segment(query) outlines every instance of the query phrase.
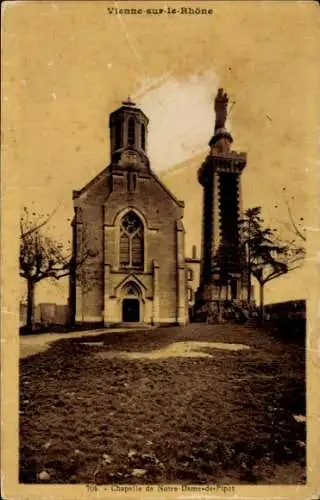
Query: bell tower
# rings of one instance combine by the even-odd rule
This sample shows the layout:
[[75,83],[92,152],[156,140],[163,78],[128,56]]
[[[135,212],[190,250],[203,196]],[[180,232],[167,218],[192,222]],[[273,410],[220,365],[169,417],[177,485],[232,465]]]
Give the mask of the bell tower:
[[245,256],[240,247],[239,223],[241,208],[241,174],[246,165],[246,153],[232,151],[233,138],[226,128],[228,96],[220,87],[215,99],[215,121],[214,134],[209,143],[210,150],[208,155],[198,171],[198,180],[203,188],[202,235],[202,247],[200,284],[196,296],[196,311],[208,310],[208,304],[213,304],[224,299],[238,302],[246,299],[246,293],[248,277],[245,267]]
[[140,176],[150,176],[150,163],[147,154],[147,142],[148,126],[149,120],[142,110],[138,108],[129,96],[125,101],[123,101],[120,107],[110,114],[109,120],[110,142],[110,163],[107,175],[107,181],[110,191],[117,189],[123,190],[129,196],[133,193],[139,191]]
[[110,147],[111,163],[117,165],[123,156],[129,156],[126,153],[130,152],[135,153],[145,160],[147,159],[147,147],[148,117],[136,106],[129,96],[127,100],[123,101],[121,107],[111,113],[109,120],[110,138]]

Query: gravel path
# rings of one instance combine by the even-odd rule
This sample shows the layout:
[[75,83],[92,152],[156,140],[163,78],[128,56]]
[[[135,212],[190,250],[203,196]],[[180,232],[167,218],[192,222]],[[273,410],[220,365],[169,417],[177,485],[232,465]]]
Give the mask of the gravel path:
[[117,333],[126,332],[132,330],[127,328],[110,328],[106,329],[100,328],[101,329],[83,331],[66,333],[61,334],[57,333],[46,333],[31,335],[20,336],[20,358],[26,358],[34,354],[47,350],[53,342],[63,339],[87,337],[88,335],[92,336],[104,334],[108,333],[112,333],[119,332]]

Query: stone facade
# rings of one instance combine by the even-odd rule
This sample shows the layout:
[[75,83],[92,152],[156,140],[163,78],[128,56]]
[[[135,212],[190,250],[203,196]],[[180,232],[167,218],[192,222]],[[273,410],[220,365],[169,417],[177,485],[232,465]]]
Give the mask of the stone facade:
[[74,322],[99,322],[108,325],[130,322],[140,322],[148,324],[185,324],[188,320],[188,308],[186,288],[186,266],[185,261],[183,215],[184,203],[176,199],[151,170],[146,151],[147,145],[148,117],[129,100],[109,116],[111,164],[80,191],[74,191],[73,245],[75,261],[79,264],[70,279],[70,301]]

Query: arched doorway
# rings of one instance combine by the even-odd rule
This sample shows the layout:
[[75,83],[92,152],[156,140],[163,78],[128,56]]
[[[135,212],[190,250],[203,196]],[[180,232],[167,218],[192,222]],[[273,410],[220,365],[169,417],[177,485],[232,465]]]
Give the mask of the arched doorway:
[[122,321],[125,322],[139,322],[140,318],[140,302],[138,298],[124,298],[122,304]]
[[140,298],[141,294],[139,288],[134,282],[129,282],[131,283],[127,283],[123,291],[122,310],[122,322],[139,322],[141,314],[140,307],[141,306],[140,302]]

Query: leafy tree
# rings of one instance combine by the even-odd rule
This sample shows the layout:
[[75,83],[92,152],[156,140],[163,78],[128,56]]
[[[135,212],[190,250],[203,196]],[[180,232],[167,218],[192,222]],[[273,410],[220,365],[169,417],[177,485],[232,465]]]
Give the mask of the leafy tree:
[[[245,213],[243,219],[240,223],[242,244],[245,246],[247,255],[247,263],[249,274],[255,277],[259,285],[260,297],[260,318],[263,319],[264,305],[264,288],[267,283],[295,269],[300,266],[305,255],[305,251],[303,247],[297,246],[294,241],[288,242],[281,242],[277,234],[277,230],[263,226],[264,221],[261,217],[261,206],[248,209]],[[247,298],[251,298],[250,291]]]
[[82,265],[89,256],[93,256],[94,252],[88,248],[84,250],[81,261],[75,262],[72,251],[64,247],[64,245],[45,233],[44,228],[48,223],[52,215],[45,217],[30,211],[27,207],[24,207],[20,219],[20,276],[26,280],[27,284],[27,330],[35,330],[35,290],[37,283],[45,279],[53,279],[58,280],[74,272],[76,268]]

